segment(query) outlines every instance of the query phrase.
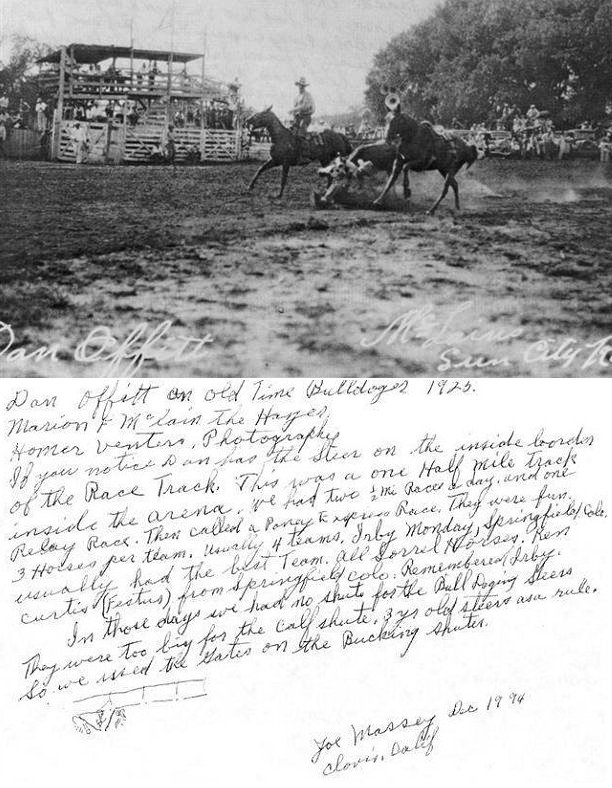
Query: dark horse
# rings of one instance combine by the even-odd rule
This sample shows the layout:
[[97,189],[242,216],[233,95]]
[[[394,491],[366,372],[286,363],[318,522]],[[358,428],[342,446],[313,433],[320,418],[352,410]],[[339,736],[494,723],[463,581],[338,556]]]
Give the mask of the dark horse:
[[289,169],[293,166],[304,165],[318,160],[324,168],[338,155],[347,156],[351,151],[351,146],[347,138],[341,134],[327,129],[318,134],[310,134],[305,137],[299,137],[296,133],[285,127],[270,108],[249,117],[246,122],[247,126],[253,129],[265,128],[268,132],[272,141],[270,159],[261,166],[250,183],[249,190],[253,189],[261,174],[270,169],[278,166],[282,166],[282,173],[280,190],[278,197],[282,197],[286,185]]
[[478,150],[474,145],[470,145],[457,135],[444,135],[437,133],[431,124],[425,121],[420,123],[409,116],[396,112],[388,127],[386,138],[388,143],[394,143],[399,137],[399,143],[392,172],[384,189],[374,204],[380,205],[403,171],[405,171],[405,196],[410,197],[408,174],[409,170],[420,172],[437,169],[445,179],[444,188],[440,197],[428,212],[432,216],[452,186],[454,192],[456,209],[460,210],[459,189],[455,176],[464,165],[469,169],[479,156]]

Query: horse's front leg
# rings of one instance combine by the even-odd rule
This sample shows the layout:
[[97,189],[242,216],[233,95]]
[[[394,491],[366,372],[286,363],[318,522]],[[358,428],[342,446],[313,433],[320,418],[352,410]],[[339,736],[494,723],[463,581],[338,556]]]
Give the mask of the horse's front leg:
[[280,190],[278,194],[278,199],[282,198],[285,189],[290,168],[290,165],[283,165]]
[[391,174],[383,191],[375,201],[373,204],[378,206],[382,205],[385,198],[394,185],[402,171],[404,165],[402,160],[399,157],[395,160]]
[[251,181],[247,190],[251,191],[254,187],[260,176],[266,171],[276,166],[276,162],[272,159],[271,159],[266,162],[260,167]]

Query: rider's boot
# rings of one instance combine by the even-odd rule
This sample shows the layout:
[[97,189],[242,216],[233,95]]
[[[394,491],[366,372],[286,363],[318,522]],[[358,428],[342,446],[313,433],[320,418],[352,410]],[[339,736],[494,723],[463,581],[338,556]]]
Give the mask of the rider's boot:
[[297,162],[301,164],[308,163],[310,160],[307,154],[308,150],[307,133],[304,129],[299,129],[296,134],[297,150]]

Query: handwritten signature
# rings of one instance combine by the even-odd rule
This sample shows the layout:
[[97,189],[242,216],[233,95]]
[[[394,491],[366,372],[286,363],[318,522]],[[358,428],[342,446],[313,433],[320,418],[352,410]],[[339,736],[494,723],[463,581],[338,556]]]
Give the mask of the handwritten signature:
[[324,777],[359,769],[366,765],[381,764],[398,756],[415,755],[431,756],[444,719],[457,719],[474,715],[489,715],[505,709],[521,707],[526,693],[510,692],[468,702],[460,698],[442,715],[430,714],[390,718],[381,723],[369,721],[364,727],[350,723],[349,733],[326,734],[313,740],[314,748],[310,761]]
[[[384,343],[388,346],[396,344],[404,345],[419,340],[421,349],[438,348],[440,362],[436,370],[441,373],[459,369],[475,369],[510,368],[513,362],[508,354],[492,355],[488,353],[474,354],[473,347],[479,343],[496,345],[524,338],[525,329],[520,327],[480,327],[464,330],[457,327],[457,322],[475,309],[474,302],[466,302],[455,307],[444,319],[437,315],[431,304],[404,313],[395,318],[375,337],[360,341],[363,348],[373,348]],[[548,337],[529,343],[522,353],[522,359],[525,364],[557,363],[565,370],[577,365],[580,372],[596,367],[601,369],[612,367],[612,334],[605,337],[591,341],[582,341],[572,337],[552,338]]]
[[[172,321],[165,321],[153,327],[143,322],[136,326],[125,339],[119,339],[108,326],[97,326],[75,348],[69,351],[75,361],[85,365],[103,364],[103,376],[116,376],[132,377],[148,362],[168,362],[183,363],[192,362],[205,357],[214,339],[208,332],[203,338],[171,334]],[[11,325],[0,321],[0,362],[19,364],[27,361],[36,363],[45,362],[59,363],[67,351],[58,344],[40,347],[34,350],[16,346],[16,337]]]

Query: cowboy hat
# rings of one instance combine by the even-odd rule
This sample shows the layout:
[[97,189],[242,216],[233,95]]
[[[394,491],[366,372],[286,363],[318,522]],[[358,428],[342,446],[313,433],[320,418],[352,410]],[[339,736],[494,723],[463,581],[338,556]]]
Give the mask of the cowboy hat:
[[297,86],[301,86],[305,87],[309,85],[305,77],[302,76],[295,84]]

